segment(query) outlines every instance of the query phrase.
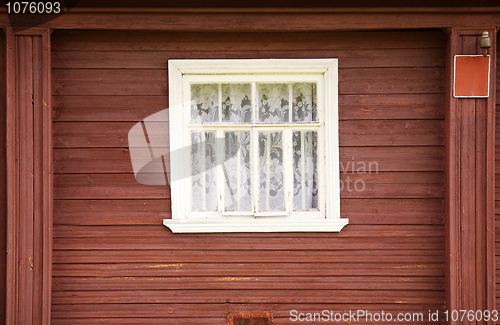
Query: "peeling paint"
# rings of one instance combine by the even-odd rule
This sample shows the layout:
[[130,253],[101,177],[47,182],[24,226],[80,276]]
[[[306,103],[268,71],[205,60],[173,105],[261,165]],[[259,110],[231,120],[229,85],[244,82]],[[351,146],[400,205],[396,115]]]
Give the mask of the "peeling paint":
[[425,265],[409,265],[407,266],[394,267],[390,267],[388,268],[401,269],[415,269],[420,268],[418,269],[427,268],[427,266]]
[[[251,278],[235,277],[225,277],[223,278],[217,278],[216,281],[243,281],[252,280]],[[254,279],[257,280],[259,279]]]
[[184,265],[182,264],[156,264],[158,265],[153,265],[137,266],[134,268],[152,268],[169,267],[179,267]]

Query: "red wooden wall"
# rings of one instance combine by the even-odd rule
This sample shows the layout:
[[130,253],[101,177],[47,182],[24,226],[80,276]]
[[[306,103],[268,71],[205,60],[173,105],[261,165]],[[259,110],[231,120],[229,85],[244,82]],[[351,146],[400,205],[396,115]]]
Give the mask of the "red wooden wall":
[[[1,142],[0,149],[0,315],[5,315],[6,301],[6,266],[7,218],[7,205],[6,160],[6,78],[6,72],[5,68],[6,60],[5,55],[6,39],[4,31],[0,31],[0,144]],[[3,316],[0,317],[0,322],[3,322]]]
[[[54,133],[54,228],[52,324],[88,324],[101,323],[222,324],[228,311],[271,310],[275,324],[289,323],[289,312],[293,309],[303,312],[339,311],[363,309],[373,312],[423,312],[426,317],[429,310],[443,309],[444,303],[444,231],[443,224],[444,172],[444,89],[445,35],[440,31],[364,32],[334,33],[178,33],[79,31],[57,31],[52,34]],[[379,173],[361,174],[341,171],[341,179],[364,180],[365,191],[341,192],[341,215],[351,220],[341,233],[232,234],[173,234],[160,223],[170,215],[169,188],[141,185],[135,182],[127,147],[127,133],[136,122],[168,106],[167,60],[188,58],[339,58],[340,155],[344,169],[351,163],[377,163]]]
[[[495,133],[495,179],[495,216],[496,214],[495,223],[495,244],[496,266],[496,309],[500,311],[500,79],[499,75],[500,71],[500,67],[497,67],[497,78],[496,113],[495,120],[496,118]],[[500,46],[497,49],[497,58],[500,53]],[[500,325],[500,321],[496,323]]]

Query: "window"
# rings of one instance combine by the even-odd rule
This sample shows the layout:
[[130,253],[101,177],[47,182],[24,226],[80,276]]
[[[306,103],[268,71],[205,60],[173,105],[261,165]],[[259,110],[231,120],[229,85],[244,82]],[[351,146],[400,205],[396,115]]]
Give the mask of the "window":
[[337,59],[291,60],[271,60],[169,60],[169,107],[172,219],[164,219],[164,224],[174,232],[264,232],[287,231],[339,231],[349,220],[340,217],[337,98]]

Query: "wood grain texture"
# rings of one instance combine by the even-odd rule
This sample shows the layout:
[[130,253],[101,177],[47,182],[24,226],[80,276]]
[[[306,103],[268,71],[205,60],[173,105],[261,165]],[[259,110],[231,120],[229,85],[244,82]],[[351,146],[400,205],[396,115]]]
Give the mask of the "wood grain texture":
[[[201,320],[196,315],[205,315],[203,319],[217,318],[222,319],[221,314],[225,317],[227,313],[227,306],[220,304],[172,304],[168,305],[149,303],[151,304],[127,304],[125,310],[123,304],[86,304],[64,305],[55,305],[53,309],[53,318],[55,322],[63,322],[62,318],[67,318],[67,312],[70,311],[72,315],[72,319],[80,318],[80,322],[89,320],[88,314],[91,313],[97,318],[119,318],[122,320],[128,318],[140,319],[157,318],[164,318],[164,322],[169,322],[173,318],[177,321],[180,319],[186,319],[194,323]],[[350,305],[345,303],[335,304],[333,309],[331,304],[282,304],[263,303],[259,304],[231,304],[231,310],[254,310],[258,308],[262,310],[271,311],[274,317],[286,317],[289,319],[283,319],[285,324],[290,324],[289,316],[291,310],[320,311],[324,309],[328,310],[341,311],[350,309]],[[433,308],[435,305],[422,303],[406,304],[388,304],[375,303],[371,304],[360,304],[358,305],[361,310],[383,310],[394,314],[395,315],[400,312],[421,312],[428,313],[429,308]]]
[[50,95],[50,34],[48,30],[34,30],[20,34],[14,33],[11,29],[7,29],[7,107],[6,111],[7,123],[6,131],[7,155],[7,282],[6,324],[49,324],[50,320],[51,299],[52,239],[51,235],[52,221],[52,140]]
[[[496,91],[495,130],[495,173],[496,171],[495,180],[495,253],[495,286],[496,308],[498,309],[500,305],[500,294],[499,290],[500,286],[500,238],[500,172],[500,98],[499,94],[500,86],[500,78],[496,78]],[[497,46],[497,58],[500,50]],[[498,72],[498,65],[497,67],[497,74]]]
[[[346,11],[334,12],[325,11],[317,12],[246,12],[241,10],[233,12],[169,12],[143,12],[139,13],[129,12],[96,12],[90,15],[86,12],[73,11],[48,22],[36,21],[42,17],[34,17],[30,22],[46,28],[72,29],[153,30],[213,32],[222,31],[244,32],[253,31],[282,31],[295,32],[312,31],[357,30],[364,29],[373,30],[442,28],[468,26],[472,27],[495,26],[500,25],[497,11],[487,12],[441,12],[429,14],[424,12],[350,12]],[[22,18],[15,16],[9,21],[7,17],[1,16],[0,21],[0,27],[8,26],[21,27],[26,25]]]
[[[275,324],[286,324],[291,309],[356,309],[404,311],[435,310],[444,308],[444,122],[444,34],[438,31],[393,32],[205,33],[58,31],[53,33],[54,175],[54,268],[52,324],[92,324],[102,320],[111,323],[130,323],[130,316],[143,323],[208,324],[222,323],[228,311],[272,310]],[[337,235],[323,233],[174,235],[161,225],[162,219],[171,217],[169,188],[135,184],[129,157],[127,135],[133,125],[149,115],[166,108],[168,104],[167,59],[174,58],[270,58],[339,57],[339,99],[341,180],[362,183],[366,186],[361,192],[344,190],[341,194],[341,215],[350,219],[350,225]],[[365,174],[357,170],[363,163],[367,169]]]
[[[3,143],[0,147],[0,185],[0,207],[2,207],[0,211],[0,315],[6,315],[6,281],[7,259],[7,171],[6,166],[7,162],[6,151],[6,145],[2,145],[6,142],[6,107],[7,103],[6,84],[6,36],[4,32],[0,32],[0,131],[0,143]],[[5,316],[1,316],[0,321],[2,322],[6,321]]]
[[[495,309],[494,270],[494,197],[495,193],[494,184],[495,133],[494,108],[496,100],[494,94],[487,99],[457,99],[452,97],[451,88],[453,80],[450,73],[447,94],[446,131],[447,151],[446,215],[447,297],[447,309]],[[450,33],[448,60],[448,71],[452,71],[453,56],[460,54],[480,54],[479,38],[482,32],[470,29],[452,29]],[[493,324],[493,322],[473,321],[469,324]],[[489,30],[495,41],[496,35],[494,29]],[[495,80],[493,76],[490,87],[495,88]],[[493,68],[497,67],[493,59]],[[494,43],[492,50],[496,51]]]

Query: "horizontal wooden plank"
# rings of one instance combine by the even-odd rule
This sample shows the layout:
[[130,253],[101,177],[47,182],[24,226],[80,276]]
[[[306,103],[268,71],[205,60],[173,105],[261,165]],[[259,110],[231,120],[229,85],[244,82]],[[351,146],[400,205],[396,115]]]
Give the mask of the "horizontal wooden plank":
[[[366,304],[359,304],[341,303],[333,305],[331,304],[275,304],[269,303],[251,304],[161,304],[149,303],[151,304],[127,304],[125,309],[123,304],[85,304],[63,305],[53,305],[52,310],[52,318],[57,321],[62,318],[67,318],[70,314],[72,318],[104,317],[119,317],[123,319],[127,318],[136,320],[142,317],[147,318],[164,317],[165,323],[171,318],[196,318],[201,317],[202,323],[205,317],[220,317],[220,321],[224,321],[229,310],[236,311],[261,310],[270,311],[273,313],[273,318],[280,317],[290,317],[290,310],[298,310],[306,312],[320,312],[323,310],[330,310],[342,312],[350,310],[365,310],[374,313],[380,313],[382,310],[387,313],[392,313],[395,317],[400,312],[418,313],[421,312],[427,315],[429,310],[444,309],[444,303],[434,304],[428,303],[420,304],[416,303],[408,304],[382,304],[378,303]],[[196,319],[197,320],[199,325],[200,319]],[[290,324],[289,319],[287,324]]]
[[444,68],[360,68],[358,69],[339,69],[339,95],[355,95],[378,94],[444,94]]
[[83,291],[106,290],[114,291],[127,290],[156,290],[203,289],[207,290],[236,289],[243,290],[254,289],[281,290],[285,289],[304,290],[415,290],[444,290],[444,277],[424,277],[414,276],[406,277],[396,276],[392,277],[386,276],[344,276],[340,277],[322,276],[305,276],[297,277],[291,276],[269,277],[149,277],[115,277],[111,278],[95,277],[75,277],[53,277],[53,292],[60,291],[72,291],[76,290]]
[[420,212],[414,213],[410,211],[388,212],[363,212],[341,213],[341,217],[349,218],[349,224],[353,225],[356,224],[399,224],[418,225],[422,224],[435,225],[442,225],[444,221],[444,212],[432,212],[424,213]]
[[379,95],[343,95],[339,96],[339,120],[358,119],[364,119],[368,120],[375,119],[444,119],[444,95],[440,94],[383,94]]
[[422,145],[437,146],[444,145],[444,123],[440,120],[372,120],[368,121],[364,120],[352,120],[348,121],[339,121],[339,140],[340,146],[411,146]]
[[366,171],[361,166],[354,174],[351,170],[345,169],[341,169],[340,180],[340,194],[341,198],[436,198],[444,198],[444,174],[440,172],[433,173],[429,172],[404,172],[400,173],[394,172],[379,172],[377,173]]
[[[54,224],[77,225],[161,225],[164,218],[171,218],[169,200],[54,200]],[[444,199],[341,199],[341,216],[349,218],[351,224],[381,224],[396,225],[401,224],[412,225],[443,225],[444,211]]]
[[444,146],[416,146],[404,147],[392,146],[388,147],[381,146],[379,147],[340,147],[339,150],[341,164],[339,169],[352,169],[352,165],[356,168],[365,166],[365,170],[375,169],[379,171],[444,171]]
[[288,48],[277,50],[272,47],[261,50],[254,48],[250,50],[227,51],[201,50],[139,51],[52,51],[52,68],[57,69],[166,69],[168,60],[177,58],[194,59],[231,59],[254,58],[310,58],[312,50],[315,58],[339,58],[339,68],[382,67],[444,67],[444,57],[442,49],[393,49],[389,50],[359,49],[338,50],[324,49],[315,49],[319,44],[310,47],[306,49],[296,49],[297,41]]
[[[91,14],[86,10],[74,10],[53,20],[48,21],[42,17],[33,16],[30,22],[31,26],[38,26],[52,29],[143,30],[167,31],[171,32],[182,31],[188,31],[207,32],[212,31],[251,32],[281,31],[293,32],[310,31],[360,30],[365,29],[373,30],[410,29],[431,29],[453,27],[471,27],[497,26],[499,22],[497,11],[493,8],[489,11],[474,10],[472,15],[469,8],[463,8],[459,11],[433,12],[429,14],[426,10],[416,11],[397,11],[374,12],[372,8],[368,11],[355,10],[348,12],[344,10],[324,10],[313,12],[307,10],[303,12],[292,11],[286,12],[281,8],[277,8],[281,11],[260,11],[237,10],[232,12],[224,10],[218,12],[211,10],[205,12],[193,11],[176,12],[172,11],[154,12],[148,11],[138,12],[131,10],[127,12],[110,11]],[[24,17],[14,16],[10,17],[0,17],[0,26],[26,26]],[[101,2],[94,5],[100,8]]]
[[[444,198],[444,176],[442,172],[388,172],[370,173],[366,172],[356,173],[345,173],[341,170],[341,198]],[[152,199],[170,198],[170,188],[166,186],[149,186],[138,183],[133,174],[55,174],[54,179],[54,199],[125,199],[129,198]]]
[[138,199],[166,199],[170,198],[170,186],[156,186],[144,185],[137,182],[133,174],[54,174],[54,199],[125,199],[129,198]]
[[[96,100],[87,100],[87,98],[103,97],[96,106],[88,107],[74,107],[70,106],[54,107],[53,112],[53,121],[60,121],[128,121],[137,122],[143,120],[149,116],[165,109],[168,107],[168,99],[164,96],[131,96],[124,98],[133,102],[136,101],[136,97],[147,98],[158,98],[158,100],[145,100],[144,103],[138,103],[136,107],[129,107],[125,106],[119,107],[103,107],[110,103],[109,97],[125,97],[123,96],[57,96],[60,98],[75,98],[80,99],[82,104],[89,105]],[[148,102],[159,102],[149,105]]]
[[[227,321],[227,317],[224,315],[217,318],[213,317],[202,317],[204,316],[188,318],[184,317],[180,318],[171,317],[165,318],[126,318],[110,317],[88,318],[71,318],[53,319],[51,323],[57,325],[85,325],[100,324],[104,323],[109,324],[159,324],[192,325],[204,324],[208,325],[215,324],[220,325]],[[290,313],[288,316],[278,317],[273,315],[273,324],[279,325],[284,324],[290,324]],[[422,325],[439,325],[444,324],[443,322],[418,322]],[[365,322],[364,318],[360,318],[360,322],[363,322],[364,325],[377,325],[381,322]],[[408,322],[402,321],[397,324],[406,325],[413,325],[414,321]],[[422,314],[424,317],[428,317],[429,311],[422,308]],[[304,312],[315,312],[319,315],[322,311],[320,308]],[[399,311],[394,310],[394,314],[390,314],[395,318]],[[432,306],[432,313],[438,309]],[[253,308],[258,308],[261,306],[257,305]],[[295,319],[294,315],[291,319]],[[411,311],[410,315],[414,313]]]
[[[163,220],[171,218],[169,201],[165,201],[165,212],[146,211],[142,212],[63,212],[54,214],[54,223],[68,225],[161,225]],[[373,210],[375,211],[349,212],[341,212],[341,216],[349,219],[350,225],[375,225],[379,224],[384,225],[442,225],[444,221],[444,211],[411,210],[385,211]],[[58,200],[58,208],[63,206],[67,209],[78,211],[78,207],[82,207],[87,206],[89,200]],[[91,208],[104,205],[114,207],[118,209],[126,208],[132,205],[126,204],[122,205],[115,202],[124,200],[93,200]],[[363,199],[354,199],[361,203]],[[60,202],[69,202],[70,207],[66,204]],[[82,201],[75,204],[74,201]],[[137,209],[138,204],[133,206]],[[146,210],[148,206],[143,209]]]
[[[146,203],[141,206],[142,202],[149,201],[162,201],[160,200],[129,200],[137,204],[127,203],[123,202],[127,200],[57,200],[58,208],[63,207],[67,210],[71,210],[78,211],[78,208],[90,205],[91,208],[106,206],[111,210],[114,206],[117,210],[131,208],[136,210],[143,209],[143,212],[112,212],[106,211],[88,212],[55,212],[53,218],[54,224],[71,225],[136,225],[163,225],[163,219],[171,219],[172,215],[169,211],[171,211],[170,200],[162,200],[164,202]],[[163,206],[163,211],[154,211],[161,209]]]
[[61,122],[53,124],[54,140],[54,148],[61,147],[128,147],[128,133],[135,124],[134,122]]
[[[140,121],[148,116],[168,107],[168,96],[128,96],[53,96],[53,121]],[[361,119],[444,119],[444,95],[438,94],[405,94],[401,95],[387,94],[380,95],[345,95],[339,96],[339,120]]]
[[444,184],[444,172],[380,172],[374,168],[371,171],[368,166],[352,164],[352,167],[347,164],[341,164],[340,171],[340,180],[343,182],[347,182],[347,177],[354,181],[362,181],[368,184],[390,184],[388,185],[405,184],[409,185],[412,184]]
[[[109,317],[87,318],[72,318],[68,317],[62,318],[51,318],[51,324],[58,325],[77,325],[108,324],[160,324],[167,325],[171,324],[180,325],[196,325],[201,323],[208,325],[219,325],[226,321],[226,315],[218,317],[192,317],[188,318],[184,316],[180,318],[174,317],[157,318],[149,317],[145,318],[137,317],[122,318],[116,317],[107,318]],[[276,318],[274,318],[273,322],[276,322]]]
[[53,149],[54,163],[54,173],[97,173],[101,174],[108,173],[118,173],[120,174],[133,173],[129,148],[71,148],[65,149]]
[[[71,238],[80,237],[133,237],[145,237],[149,236],[160,237],[165,235],[165,227],[160,225],[156,226],[82,226],[54,225],[54,238],[67,237]],[[444,236],[444,230],[443,226],[429,225],[416,225],[378,226],[372,225],[368,226],[354,225],[350,225],[336,235],[338,237],[369,237],[373,236],[384,237],[435,237]],[[257,235],[231,234],[226,234],[229,236],[236,236],[240,238],[244,236],[256,237],[290,237],[290,234],[261,234]],[[293,234],[294,237],[320,238],[327,237],[331,237],[331,234],[313,233],[306,233],[302,234]]]
[[348,217],[351,225],[360,224],[386,224],[390,225],[403,224],[444,224],[444,199],[342,199],[340,207],[342,217]]
[[[350,170],[354,167],[356,172],[360,167],[368,172],[405,171],[444,171],[444,149],[440,146],[413,146],[411,147],[340,147],[340,170]],[[54,173],[117,173],[121,174],[133,172],[128,148],[57,148],[53,150],[54,160]]]
[[[197,317],[187,318],[186,317],[178,318],[171,317],[167,318],[124,318],[110,317],[88,318],[73,318],[53,319],[52,324],[56,324],[60,325],[67,324],[82,324],[86,325],[95,324],[101,324],[105,322],[107,324],[172,324],[179,325],[216,324],[220,325],[227,321],[227,317],[225,315],[218,318]],[[279,325],[284,324],[290,324],[290,314],[287,316],[281,317],[273,316],[273,324]],[[363,322],[364,325],[377,325],[381,323],[373,321],[373,315],[372,317],[372,322],[365,322],[364,318],[360,318],[360,322]],[[419,324],[426,325],[438,325],[445,324],[442,322],[419,322]],[[423,309],[422,316],[427,318],[430,310],[428,307],[427,311]],[[408,325],[414,325],[413,321],[408,322],[402,321],[397,324]],[[316,309],[310,312],[316,312],[318,320],[322,310],[320,309]],[[394,317],[399,314],[395,309],[393,316]],[[433,312],[439,309],[432,306],[432,312]],[[293,320],[299,314],[295,314],[292,317]],[[260,308],[257,304],[254,308]],[[248,312],[248,308],[242,312]],[[305,313],[303,317],[307,317]],[[414,314],[410,312],[410,315]]]
[[444,242],[442,237],[428,237],[424,240],[417,237],[357,237],[345,238],[336,236],[332,234],[331,238],[316,238],[296,237],[290,234],[291,237],[276,237],[268,236],[265,241],[255,240],[260,236],[249,237],[229,236],[209,234],[188,235],[171,234],[165,227],[165,235],[157,237],[124,237],[120,238],[112,237],[70,238],[54,238],[54,250],[147,250],[180,249],[191,250],[195,249],[204,250],[301,250],[379,250],[383,249],[392,250],[411,249],[418,247],[423,250],[430,249],[444,249]]
[[[80,96],[52,96],[53,107],[55,111],[65,108],[67,109],[78,108],[98,108],[105,111],[108,109],[122,109],[125,111],[128,109],[139,109],[143,108],[166,109],[168,106],[168,96],[131,96],[127,95],[119,96],[101,96],[84,95]],[[57,111],[53,113],[57,118]],[[74,120],[79,121],[79,119],[71,119]]]
[[[350,120],[339,122],[340,146],[444,146],[444,122],[440,120]],[[54,133],[54,148],[83,147],[128,147],[128,133],[135,123],[131,122],[58,122],[53,125]],[[164,138],[164,134],[153,135],[149,137],[158,136]]]
[[[166,70],[120,69],[53,69],[53,94],[57,96],[64,95],[80,96],[85,95],[107,95],[164,96],[168,94],[168,78]],[[358,68],[354,69],[339,69],[339,95],[393,94],[444,94],[444,68]]]
[[103,250],[78,251],[70,250],[55,250],[53,256],[53,263],[58,264],[110,263],[156,262],[157,263],[185,263],[196,262],[201,263],[230,261],[234,263],[263,262],[284,262],[288,263],[295,262],[319,263],[328,262],[372,262],[389,261],[401,263],[444,263],[444,252],[440,250],[422,250],[415,248],[410,250],[393,250],[385,251],[381,250],[357,251],[352,251],[347,254],[343,251],[294,251],[290,250],[284,251],[263,251],[219,250],[208,251],[186,250],[113,250],[109,251]]
[[[100,87],[96,88],[102,88],[102,85],[126,83],[137,83],[138,85],[150,82],[163,82],[168,81],[168,72],[166,68],[161,70],[153,69],[73,69],[53,69],[52,73],[53,81],[56,85],[71,82],[83,82],[94,83]],[[165,88],[167,88],[167,83],[165,83]]]
[[72,213],[76,212],[81,213],[95,212],[122,213],[134,213],[139,216],[154,215],[170,211],[170,200],[166,199],[151,199],[147,200],[139,199],[133,200],[54,200],[54,214],[63,213]]
[[109,291],[55,291],[52,295],[52,304],[115,304],[119,303],[123,304],[148,303],[152,302],[165,304],[173,303],[279,303],[341,303],[348,301],[355,304],[384,303],[390,304],[401,303],[425,303],[440,304],[444,302],[444,295],[442,291],[434,290],[379,290],[375,291],[365,290],[277,290],[229,290],[131,290]]
[[140,32],[105,31],[55,30],[51,38],[53,52],[64,50],[89,51],[188,51],[198,50],[203,51],[231,51],[252,50],[257,47],[279,50],[286,50],[292,47],[298,50],[319,49],[329,50],[342,49],[397,49],[443,48],[445,40],[445,34],[439,31],[370,31],[348,32],[303,32],[285,33],[281,32],[265,33],[223,33],[211,32],[207,38],[207,33],[175,33],[153,32],[144,31]]
[[[64,95],[77,96],[81,96],[86,94],[94,96],[121,96],[125,95],[136,96],[165,96],[168,94],[167,79],[159,80],[141,78],[139,73],[130,73],[129,78],[127,73],[119,73],[124,77],[109,77],[117,79],[110,79],[106,82],[100,80],[90,81],[59,80],[57,79],[53,81],[53,94],[60,96]],[[148,72],[153,71],[161,71],[159,70],[143,70]],[[107,75],[113,74],[102,71]],[[134,80],[135,78],[143,80]],[[122,69],[117,71],[123,72]]]
[[444,276],[444,263],[437,263],[421,264],[384,262],[384,263],[256,263],[180,263],[158,264],[142,263],[120,264],[100,264],[96,263],[90,264],[53,264],[53,276],[58,277],[66,276],[109,277],[126,277],[143,276],[148,277],[163,276],[174,276],[178,277],[201,276],[235,277],[262,276],[392,276],[422,276],[439,277]]

